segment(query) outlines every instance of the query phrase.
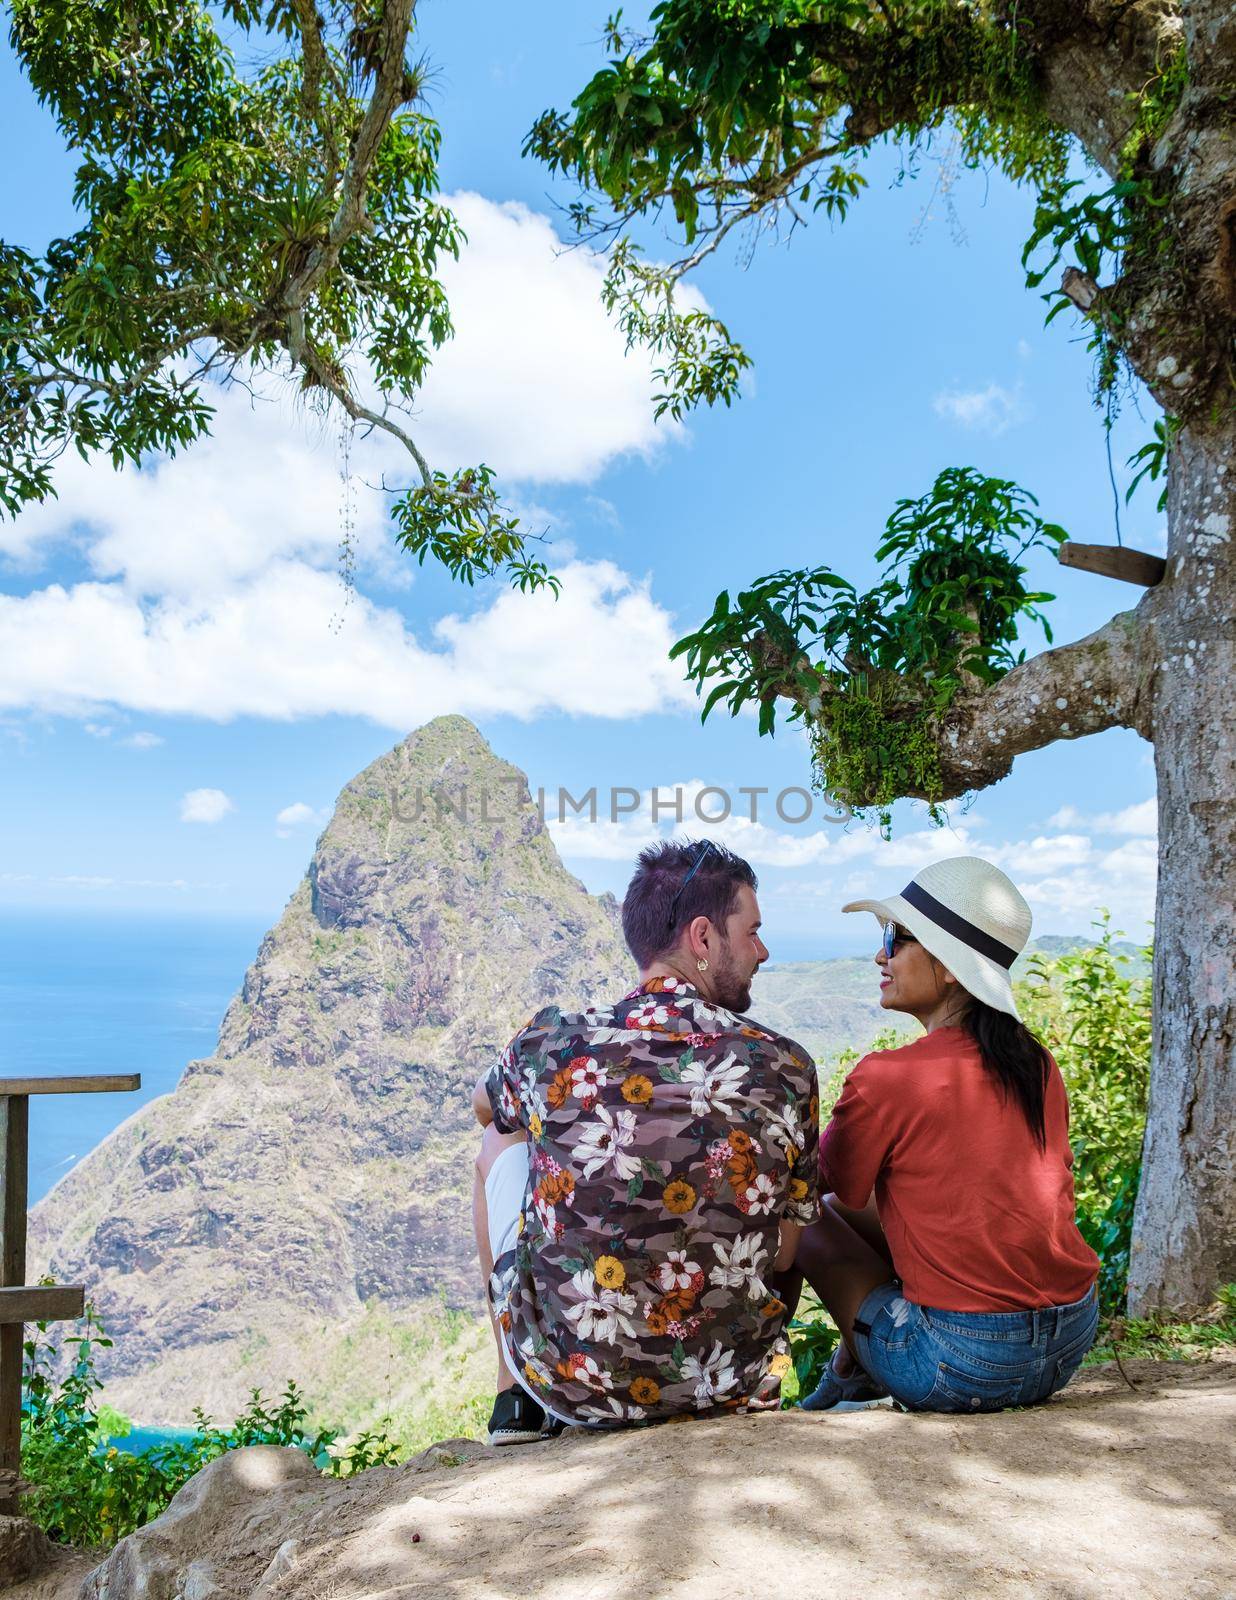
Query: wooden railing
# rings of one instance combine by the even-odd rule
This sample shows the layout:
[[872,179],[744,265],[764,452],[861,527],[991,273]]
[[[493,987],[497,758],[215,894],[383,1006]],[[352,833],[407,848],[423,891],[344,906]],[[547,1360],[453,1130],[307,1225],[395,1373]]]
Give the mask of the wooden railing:
[[30,1095],[137,1091],[141,1085],[140,1074],[0,1079],[0,1513],[17,1515],[20,1489],[20,1466],[23,1324],[37,1321],[70,1320],[83,1314],[84,1286],[30,1286],[25,1283],[28,1180],[28,1112]]

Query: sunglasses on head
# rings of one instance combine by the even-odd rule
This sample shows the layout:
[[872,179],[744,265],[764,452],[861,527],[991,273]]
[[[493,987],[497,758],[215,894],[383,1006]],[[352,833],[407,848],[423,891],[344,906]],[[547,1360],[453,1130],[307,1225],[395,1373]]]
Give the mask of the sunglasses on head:
[[895,954],[898,945],[914,942],[918,942],[914,936],[901,928],[893,921],[887,921],[882,926],[882,947],[885,958],[891,960]]
[[671,902],[667,926],[671,931],[674,926],[678,903],[684,891],[697,871],[709,854],[716,850],[711,840],[705,840],[698,848],[693,865],[676,892]]

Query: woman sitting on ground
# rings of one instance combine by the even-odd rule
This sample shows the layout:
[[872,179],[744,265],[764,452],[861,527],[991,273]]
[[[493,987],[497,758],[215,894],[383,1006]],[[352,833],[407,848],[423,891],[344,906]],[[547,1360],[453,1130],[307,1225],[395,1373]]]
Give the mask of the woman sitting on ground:
[[1025,900],[1002,872],[976,857],[939,861],[918,874],[900,895],[848,904],[845,911],[870,910],[882,921],[881,1006],[915,1016],[927,1033],[904,1047],[870,1053],[850,1073],[821,1143],[821,1190],[830,1190],[822,1219],[804,1231],[796,1261],[841,1330],[843,1340],[805,1410],[870,1405],[889,1395],[911,1410],[969,1412],[1040,1403],[1069,1381],[1095,1337],[1097,1258],[1076,1229],[1066,1090],[1053,1058],[1018,1018],[1008,970],[1030,936],[1031,916]]

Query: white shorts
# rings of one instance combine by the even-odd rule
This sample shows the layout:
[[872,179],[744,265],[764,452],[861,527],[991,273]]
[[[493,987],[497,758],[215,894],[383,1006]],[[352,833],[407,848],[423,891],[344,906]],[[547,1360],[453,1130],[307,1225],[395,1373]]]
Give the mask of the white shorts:
[[[485,1193],[490,1247],[495,1264],[504,1252],[515,1249],[518,1234],[519,1220],[525,1204],[529,1174],[529,1153],[526,1141],[522,1144],[509,1146],[498,1155],[485,1181]],[[551,1416],[569,1424],[573,1420],[554,1411],[546,1405],[543,1395],[527,1382],[508,1345],[504,1330],[498,1325],[497,1332],[504,1362],[521,1389],[528,1394]]]
[[514,1248],[517,1240],[519,1219],[524,1207],[529,1174],[529,1157],[527,1141],[522,1144],[509,1146],[498,1155],[485,1181],[485,1192],[490,1246],[495,1263],[504,1252]]

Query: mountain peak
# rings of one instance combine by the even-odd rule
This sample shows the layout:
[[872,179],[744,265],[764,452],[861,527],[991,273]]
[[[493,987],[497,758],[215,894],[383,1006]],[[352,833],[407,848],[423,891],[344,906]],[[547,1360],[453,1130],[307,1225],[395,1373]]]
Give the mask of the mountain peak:
[[522,1022],[550,1000],[570,1006],[609,1001],[629,987],[635,972],[621,941],[613,897],[595,898],[563,867],[521,770],[499,758],[469,720],[451,715],[416,730],[344,786],[302,881],[260,948],[223,1020],[214,1056],[190,1064],[176,1092],[143,1108],[72,1171],[31,1215],[31,1266],[51,1265],[60,1281],[84,1282],[115,1337],[108,1394],[149,1421],[185,1419],[197,1403],[219,1412],[307,1367],[306,1353],[341,1341],[366,1304],[479,1303],[466,1196],[475,1132],[470,1103],[472,1084]]

